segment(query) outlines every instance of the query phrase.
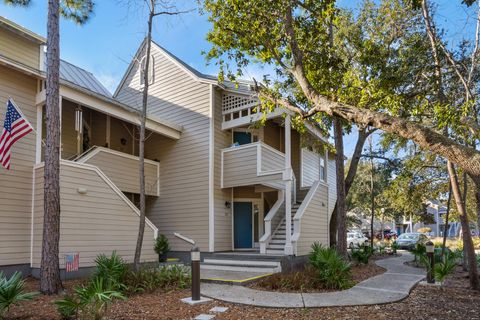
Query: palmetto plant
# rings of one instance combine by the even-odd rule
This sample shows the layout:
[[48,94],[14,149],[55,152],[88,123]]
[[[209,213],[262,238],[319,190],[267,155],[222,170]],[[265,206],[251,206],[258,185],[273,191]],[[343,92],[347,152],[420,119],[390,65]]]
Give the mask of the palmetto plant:
[[333,248],[326,248],[319,244],[317,243],[312,245],[312,250],[309,256],[309,263],[316,269],[318,277],[323,286],[328,289],[345,289],[351,286],[352,280],[351,281],[350,265],[348,262],[344,261],[341,255]]
[[457,264],[457,256],[454,252],[446,251],[445,254],[443,261],[436,264],[434,268],[434,273],[436,281],[443,283],[443,282],[447,276],[453,272]]
[[25,280],[22,279],[21,273],[15,272],[8,280],[1,271],[0,274],[0,318],[2,317],[3,313],[7,311],[14,305],[21,301],[31,300],[40,293],[35,292],[31,292],[25,293]]
[[109,257],[104,254],[99,254],[95,260],[97,270],[95,274],[96,278],[101,278],[105,280],[105,285],[109,287],[109,289],[116,290],[121,290],[124,286],[123,282],[129,268],[125,261],[114,250]]

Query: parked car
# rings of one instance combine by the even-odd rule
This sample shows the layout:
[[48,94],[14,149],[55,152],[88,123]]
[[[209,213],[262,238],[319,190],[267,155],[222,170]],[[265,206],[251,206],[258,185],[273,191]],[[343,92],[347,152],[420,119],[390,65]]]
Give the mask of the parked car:
[[[397,237],[397,233],[393,230],[385,230],[383,231],[384,237],[383,237],[385,240],[396,239]],[[383,239],[380,231],[376,236],[377,239],[379,240]]]
[[360,232],[348,232],[347,235],[347,243],[350,249],[351,248],[357,247],[359,246],[363,246],[368,239]]
[[410,250],[414,248],[417,244],[424,244],[428,241],[428,237],[424,234],[420,233],[403,233],[397,238],[396,242],[399,248],[402,249],[406,249]]

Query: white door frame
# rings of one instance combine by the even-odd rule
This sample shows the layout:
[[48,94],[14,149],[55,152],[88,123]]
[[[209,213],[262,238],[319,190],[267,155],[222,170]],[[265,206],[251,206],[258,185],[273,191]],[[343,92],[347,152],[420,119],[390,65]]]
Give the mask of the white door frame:
[[[252,249],[257,247],[258,246],[259,248],[259,243],[255,243],[254,238],[254,222],[255,224],[254,217],[255,217],[254,210],[254,205],[257,205],[259,210],[258,219],[260,221],[256,222],[259,224],[259,233],[262,227],[260,226],[261,218],[261,212],[263,212],[263,197],[261,198],[236,198],[232,197],[233,200],[231,205],[232,207],[232,223],[231,221],[232,228],[231,233],[232,231],[232,250],[235,250],[234,237],[234,203],[237,202],[251,202],[252,204],[252,242],[253,246]],[[259,234],[259,239],[261,236],[261,234]]]

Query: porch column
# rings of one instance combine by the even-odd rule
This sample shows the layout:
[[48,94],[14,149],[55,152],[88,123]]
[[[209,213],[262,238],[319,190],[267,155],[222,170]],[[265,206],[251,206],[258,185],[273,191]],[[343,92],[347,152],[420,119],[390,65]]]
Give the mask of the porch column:
[[36,146],[35,163],[38,164],[41,162],[42,146],[42,140],[43,118],[43,114],[42,112],[43,108],[43,104],[39,104],[41,105],[37,105],[36,110],[37,115],[36,116]]
[[293,255],[293,250],[291,240],[292,235],[291,232],[291,221],[292,183],[291,153],[291,118],[288,114],[285,119],[285,170],[284,174],[285,188],[285,216],[286,238],[284,253],[288,255]]

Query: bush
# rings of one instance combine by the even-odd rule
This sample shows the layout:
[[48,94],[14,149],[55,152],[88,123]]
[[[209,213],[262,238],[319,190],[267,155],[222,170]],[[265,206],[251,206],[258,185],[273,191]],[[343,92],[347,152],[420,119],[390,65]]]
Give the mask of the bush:
[[125,299],[121,292],[110,289],[106,279],[98,277],[96,277],[86,286],[76,286],[74,289],[74,295],[67,296],[63,299],[55,301],[57,309],[64,319],[103,319],[103,317],[107,311],[107,307],[115,299]]
[[113,290],[120,290],[124,289],[124,279],[129,269],[129,268],[125,261],[124,261],[114,250],[109,258],[103,254],[98,255],[95,261],[96,265],[96,269],[95,278],[103,279],[108,289]]
[[156,289],[170,290],[171,289],[184,289],[189,287],[191,283],[191,278],[189,270],[185,266],[173,265],[171,266],[163,266],[157,269],[149,268],[143,268],[137,272],[130,271],[125,278],[125,283],[126,287],[125,292],[129,294],[147,291],[152,291]]
[[421,227],[423,228],[419,228],[417,231],[417,232],[422,233],[428,233],[432,231],[433,230],[429,227]]
[[396,255],[397,255],[397,251],[399,248],[399,246],[397,242],[395,241],[393,241],[391,245],[391,249],[393,254]]
[[22,301],[31,300],[40,293],[36,292],[25,293],[25,280],[23,280],[20,272],[16,272],[8,279],[4,276],[3,272],[0,272],[0,319],[5,312],[6,312],[14,305]]
[[451,274],[454,270],[456,266],[457,257],[455,253],[446,250],[443,261],[440,262],[435,264],[434,271],[434,275],[437,282],[443,283],[443,282],[447,276]]
[[349,263],[343,260],[343,259],[334,248],[326,248],[316,242],[312,246],[312,250],[309,256],[309,263],[316,269],[318,280],[328,289],[345,289],[351,286],[352,282]]
[[354,260],[358,263],[368,264],[369,259],[372,255],[372,249],[368,246],[363,246],[363,247],[356,249],[352,248],[352,252],[351,255],[353,259]]
[[415,262],[419,261],[419,257],[424,256],[426,252],[426,248],[425,245],[421,244],[422,243],[417,243],[416,245],[411,251],[414,256],[414,260]]
[[167,237],[163,234],[160,234],[155,240],[154,246],[154,250],[159,256],[159,260],[160,262],[165,261],[165,257],[164,257],[170,250],[169,242]]

